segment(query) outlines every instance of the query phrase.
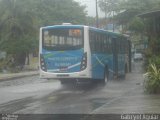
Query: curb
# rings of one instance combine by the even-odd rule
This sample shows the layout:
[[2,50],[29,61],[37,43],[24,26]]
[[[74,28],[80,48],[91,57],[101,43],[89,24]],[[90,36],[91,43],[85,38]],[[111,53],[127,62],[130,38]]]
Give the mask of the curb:
[[39,73],[39,71],[33,71],[31,72],[27,72],[19,73],[5,74],[1,74],[0,77],[0,81],[10,80],[15,79],[26,77],[38,75]]

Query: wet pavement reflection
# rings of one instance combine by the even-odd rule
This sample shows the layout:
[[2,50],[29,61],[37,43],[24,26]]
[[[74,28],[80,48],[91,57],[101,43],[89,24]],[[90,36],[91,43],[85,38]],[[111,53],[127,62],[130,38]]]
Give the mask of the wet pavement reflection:
[[[0,88],[0,95],[4,96],[4,100],[0,100],[1,104],[0,105],[0,113],[6,113],[37,114],[94,114],[104,114],[109,113],[113,114],[118,113],[118,114],[131,113],[160,113],[160,95],[149,95],[144,92],[143,79],[143,74],[144,72],[142,66],[143,62],[138,62],[133,64],[132,69],[133,67],[133,72],[126,74],[126,79],[111,80],[110,79],[106,85],[98,84],[90,84],[85,83],[70,85],[61,85],[59,81],[54,81],[42,80],[40,82],[39,78],[31,78],[33,82],[25,84],[19,84],[15,86],[8,86]],[[5,97],[7,93],[11,97]]]

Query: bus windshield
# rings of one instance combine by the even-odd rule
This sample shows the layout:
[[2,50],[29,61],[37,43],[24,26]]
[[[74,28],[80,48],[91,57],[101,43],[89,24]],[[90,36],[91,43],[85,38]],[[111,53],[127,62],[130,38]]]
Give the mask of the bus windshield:
[[49,50],[59,51],[64,50],[72,50],[79,49],[83,47],[83,30],[81,29],[77,29],[73,28],[69,29],[65,28],[66,29],[58,28],[54,28],[52,29],[44,29],[42,34],[43,36],[43,40],[42,44],[44,49]]

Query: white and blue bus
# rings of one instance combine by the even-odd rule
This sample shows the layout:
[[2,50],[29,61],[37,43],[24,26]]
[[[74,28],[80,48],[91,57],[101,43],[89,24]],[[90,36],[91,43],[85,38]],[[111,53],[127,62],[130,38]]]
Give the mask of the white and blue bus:
[[55,25],[53,26],[42,27],[40,30],[40,42],[39,46],[40,64],[40,77],[47,79],[60,79],[61,83],[78,81],[84,80],[82,81],[88,81],[96,82],[101,81],[105,83],[108,79],[112,79],[116,77],[116,78],[120,76],[125,76],[126,72],[131,71],[131,44],[127,37],[121,34],[110,32],[100,29],[82,25]]

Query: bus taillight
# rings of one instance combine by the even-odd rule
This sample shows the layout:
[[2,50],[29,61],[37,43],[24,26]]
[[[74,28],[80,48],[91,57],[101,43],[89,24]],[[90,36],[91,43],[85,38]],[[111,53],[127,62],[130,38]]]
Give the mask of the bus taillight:
[[84,53],[81,63],[81,70],[82,70],[86,69],[87,65],[87,53]]
[[40,62],[41,68],[43,71],[47,71],[45,61],[42,55],[40,55]]

